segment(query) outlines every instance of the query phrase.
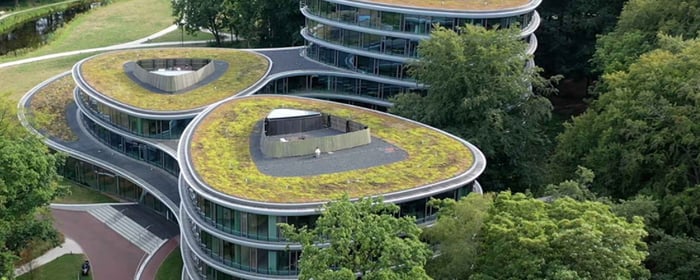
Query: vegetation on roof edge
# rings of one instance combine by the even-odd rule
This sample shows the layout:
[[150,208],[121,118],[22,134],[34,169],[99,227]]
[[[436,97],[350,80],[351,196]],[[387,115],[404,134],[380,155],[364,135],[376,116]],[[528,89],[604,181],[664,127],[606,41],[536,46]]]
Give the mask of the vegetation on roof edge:
[[[345,192],[351,197],[362,197],[405,190],[437,182],[463,173],[472,166],[474,159],[471,150],[457,140],[439,131],[370,110],[351,107],[323,101],[279,96],[271,97],[254,96],[234,99],[216,108],[199,123],[193,136],[189,147],[193,166],[199,177],[209,186],[225,194],[250,200],[280,203],[295,203],[332,200]],[[408,153],[407,159],[394,163],[349,171],[311,176],[287,177],[268,176],[259,171],[250,154],[249,141],[256,122],[264,118],[271,110],[277,108],[290,108],[323,112],[358,121],[370,127],[372,135],[403,149]]]
[[[200,108],[238,93],[263,78],[269,66],[269,61],[262,55],[247,51],[228,49],[198,48],[164,48],[162,49],[146,49],[119,51],[100,55],[90,59],[83,64],[81,70],[84,78],[89,85],[102,94],[119,102],[142,109],[156,111],[179,111]],[[156,93],[142,87],[124,73],[123,65],[128,62],[143,59],[156,59],[158,58],[206,58],[214,60],[220,60],[228,62],[228,70],[216,80],[187,92],[175,94],[168,94]]]

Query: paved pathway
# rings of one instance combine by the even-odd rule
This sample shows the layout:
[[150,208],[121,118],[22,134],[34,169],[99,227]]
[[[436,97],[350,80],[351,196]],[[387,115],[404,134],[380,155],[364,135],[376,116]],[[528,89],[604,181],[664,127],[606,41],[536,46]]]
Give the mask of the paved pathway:
[[89,257],[93,278],[101,280],[120,280],[133,279],[141,261],[142,261],[146,254],[139,248],[99,221],[87,212],[52,209],[51,211],[54,217],[54,223],[57,229],[63,233],[67,238],[71,238],[80,244],[85,254]]
[[139,280],[155,280],[156,275],[158,270],[166,258],[174,251],[179,249],[179,244],[180,236],[178,235],[169,240],[151,257],[143,271]]
[[74,240],[66,237],[64,243],[60,245],[60,246],[50,250],[43,255],[35,259],[29,263],[15,269],[15,276],[19,276],[30,271],[32,268],[36,268],[40,266],[50,262],[61,256],[68,254],[82,254],[83,250],[80,245]]

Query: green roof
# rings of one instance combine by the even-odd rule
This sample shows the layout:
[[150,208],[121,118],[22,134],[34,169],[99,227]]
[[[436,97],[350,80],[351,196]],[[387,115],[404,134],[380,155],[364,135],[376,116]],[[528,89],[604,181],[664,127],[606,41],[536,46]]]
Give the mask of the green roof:
[[504,9],[511,9],[523,6],[535,0],[355,0],[358,2],[367,2],[392,6],[417,8],[443,10],[468,11],[484,11]]
[[[346,193],[351,197],[362,197],[406,190],[441,181],[464,173],[472,166],[474,158],[470,149],[460,141],[440,131],[395,117],[370,110],[325,101],[279,96],[252,96],[231,100],[214,109],[195,128],[189,147],[191,162],[197,175],[210,187],[222,193],[236,197],[256,201],[282,203],[296,203],[325,201],[337,198],[339,194]],[[280,107],[322,112],[353,120],[368,126],[373,136],[390,143],[408,153],[407,159],[393,163],[361,169],[313,176],[285,177],[268,176],[259,171],[250,154],[250,140],[255,124],[266,117],[269,112]]]
[[[254,84],[263,78],[269,68],[269,62],[263,55],[241,50],[202,48],[170,48],[166,49],[144,49],[113,52],[94,57],[84,62],[81,69],[82,75],[86,83],[102,94],[114,100],[140,109],[156,111],[179,111],[200,108],[238,93]],[[146,59],[161,59],[163,58],[204,58],[229,62],[228,70],[216,80],[204,85],[183,93],[173,94],[156,93],[142,87],[131,79],[124,71],[124,64],[130,61]]]

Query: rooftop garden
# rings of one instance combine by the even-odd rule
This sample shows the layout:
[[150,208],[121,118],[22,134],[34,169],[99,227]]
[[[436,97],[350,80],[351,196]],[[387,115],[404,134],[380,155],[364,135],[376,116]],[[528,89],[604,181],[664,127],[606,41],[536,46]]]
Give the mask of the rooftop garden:
[[31,100],[30,107],[32,116],[31,121],[32,125],[39,131],[46,134],[48,136],[68,142],[76,141],[77,137],[70,128],[67,123],[66,114],[66,109],[69,104],[73,102],[73,90],[75,86],[73,79],[69,74],[50,83],[35,93]]
[[413,7],[419,8],[453,10],[493,10],[513,8],[522,6],[535,0],[357,0],[361,2],[369,2],[394,6]]
[[[196,48],[173,48],[171,49],[148,49],[121,51],[104,54],[90,59],[83,64],[81,70],[87,83],[100,93],[122,103],[142,109],[156,111],[179,111],[200,108],[240,92],[262,79],[268,68],[269,64],[268,60],[261,55],[246,51],[226,49]],[[228,70],[217,79],[207,84],[184,93],[172,94],[156,93],[142,87],[131,79],[124,71],[124,63],[141,59],[159,59],[161,58],[204,58],[229,62]]]
[[[460,142],[439,131],[369,110],[316,100],[276,96],[253,96],[232,100],[218,107],[208,114],[197,127],[190,144],[190,152],[193,166],[199,176],[206,184],[222,193],[251,200],[282,203],[293,203],[325,201],[337,198],[341,194],[346,193],[351,197],[362,197],[404,190],[440,181],[461,174],[471,167],[474,159],[470,150]],[[372,135],[399,147],[408,153],[407,159],[394,163],[357,170],[303,177],[277,177],[265,175],[258,170],[250,154],[250,137],[256,122],[262,120],[271,110],[279,108],[288,108],[322,112],[363,123],[370,128]]]

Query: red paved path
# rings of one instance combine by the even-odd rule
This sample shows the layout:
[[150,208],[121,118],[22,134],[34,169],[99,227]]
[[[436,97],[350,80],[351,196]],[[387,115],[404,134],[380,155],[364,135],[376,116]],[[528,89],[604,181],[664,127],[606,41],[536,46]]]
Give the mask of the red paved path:
[[179,250],[178,246],[180,237],[177,235],[169,240],[161,247],[157,251],[150,260],[143,272],[139,280],[154,280],[158,269],[166,258],[175,250]]
[[[82,248],[90,260],[93,279],[100,280],[128,280],[133,278],[138,268],[138,263],[146,253],[131,243],[87,212],[52,209],[52,213],[55,219],[54,223],[57,229],[65,235],[76,241]],[[77,266],[75,271],[80,271]]]

